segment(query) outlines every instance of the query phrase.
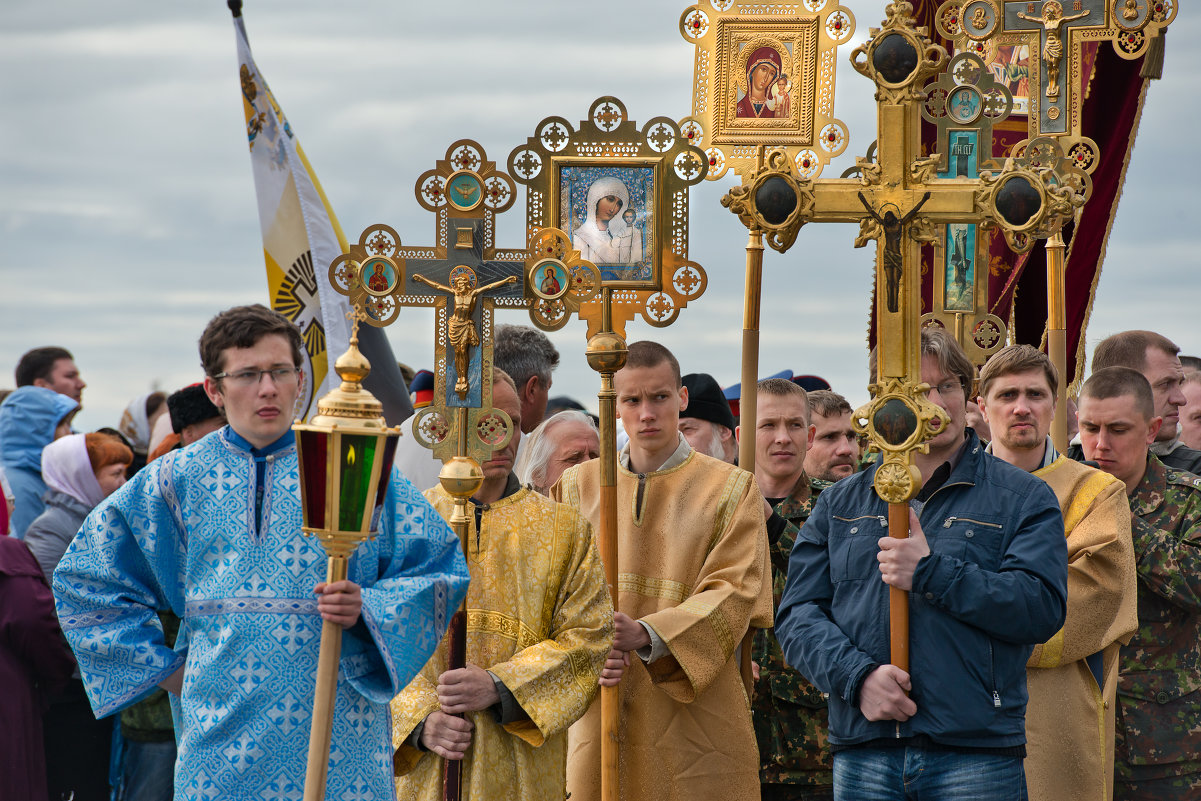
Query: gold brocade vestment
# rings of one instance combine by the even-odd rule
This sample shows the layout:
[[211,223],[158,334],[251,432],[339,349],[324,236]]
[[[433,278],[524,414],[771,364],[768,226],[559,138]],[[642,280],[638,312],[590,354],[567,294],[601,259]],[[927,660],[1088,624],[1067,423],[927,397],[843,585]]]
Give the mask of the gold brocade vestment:
[[[612,606],[589,524],[573,509],[524,488],[488,506],[477,532],[474,513],[468,535],[467,562],[471,578],[467,596],[467,662],[491,671],[506,686],[528,718],[501,726],[490,709],[468,714],[476,729],[464,765],[464,799],[563,799],[568,726],[582,715],[598,691],[598,677],[613,640]],[[398,799],[441,799],[443,762],[436,754],[416,749],[406,742],[417,725],[439,707],[436,691],[437,677],[447,669],[445,639],[418,676],[392,703],[394,758]],[[454,501],[440,486],[425,492],[427,498],[444,517],[449,517]]]
[[[621,683],[620,770],[621,799],[759,801],[758,753],[746,691],[739,672],[738,646],[749,628],[772,625],[772,596],[763,500],[749,472],[692,451],[680,463],[654,473],[636,474],[619,466],[616,487],[620,611],[649,625],[670,653],[647,664],[634,653]],[[569,732],[568,785],[572,801],[593,801],[600,797],[600,705],[598,701]],[[595,460],[569,469],[551,494],[575,506],[596,526],[599,514],[599,462]]]
[[[1030,801],[1105,801],[1112,798],[1118,655],[1121,644],[1129,642],[1137,627],[1137,584],[1129,504],[1122,481],[1061,455],[1051,464],[1032,473],[1047,482],[1058,498],[1064,519],[1068,553],[1067,617],[1064,627],[1046,643],[1036,646],[1027,663],[1027,757],[1024,764]],[[1104,680],[1100,686],[1085,660],[1093,654]]]

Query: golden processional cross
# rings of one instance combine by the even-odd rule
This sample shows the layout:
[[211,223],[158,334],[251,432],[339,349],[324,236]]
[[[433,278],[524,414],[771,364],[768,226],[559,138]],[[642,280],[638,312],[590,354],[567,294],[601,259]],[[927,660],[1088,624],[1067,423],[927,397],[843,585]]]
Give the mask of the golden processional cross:
[[[484,477],[479,465],[514,436],[512,419],[492,404],[493,308],[499,303],[524,308],[523,280],[528,252],[504,251],[495,248],[495,216],[513,206],[516,188],[509,175],[499,170],[476,141],[462,139],[452,144],[437,165],[418,178],[415,191],[419,204],[436,215],[437,244],[433,247],[405,247],[394,229],[381,223],[367,227],[357,243],[330,265],[330,279],[336,289],[367,310],[365,322],[380,327],[394,322],[401,307],[433,307],[435,311],[435,389],[433,402],[414,416],[411,432],[444,463],[438,480],[455,502],[449,522],[465,548],[469,525],[468,500],[479,488]],[[448,669],[464,667],[466,642],[466,612],[461,608],[453,617],[448,634]],[[461,760],[446,760],[444,774],[444,798],[458,800],[461,789]]]
[[[709,180],[717,180],[730,170],[743,175],[763,168],[765,148],[772,148],[781,159],[789,160],[801,178],[816,178],[827,163],[846,149],[849,136],[846,125],[833,116],[837,46],[850,40],[856,26],[852,13],[834,0],[805,0],[804,5],[772,5],[734,0],[701,0],[684,11],[679,22],[682,37],[695,46],[692,112],[679,126],[691,142],[705,148]],[[756,428],[761,289],[765,230],[754,215],[746,217],[747,233],[741,377],[740,429],[753,432]],[[739,446],[739,465],[752,473],[755,468],[754,436],[743,436]],[[793,244],[769,231],[768,246],[783,253]]]
[[[1030,49],[1028,126],[1030,139],[1014,147],[1018,154],[1043,137],[1053,137],[1063,156],[1090,175],[1102,157],[1095,142],[1081,134],[1081,112],[1084,96],[1083,47],[1086,42],[1110,41],[1117,55],[1129,60],[1146,55],[1156,42],[1161,51],[1164,32],[1177,13],[1176,0],[946,0],[935,15],[940,33],[955,42],[958,49],[982,55],[1005,45]],[[1058,450],[1067,449],[1067,344],[1064,265],[1065,245],[1058,226],[1046,231],[1047,277],[1048,291],[1047,350],[1061,377],[1051,435]],[[1043,139],[1043,154],[1034,158],[1046,160],[1048,147]]]
[[[889,504],[889,535],[901,538],[908,537],[908,502],[918,491],[923,481],[913,456],[928,449],[925,442],[950,422],[945,413],[926,398],[929,386],[921,381],[920,327],[921,317],[920,243],[938,239],[940,225],[971,223],[1000,228],[1012,248],[1029,248],[1033,243],[1030,233],[1067,218],[1082,201],[1087,178],[1058,161],[1051,168],[1009,160],[999,173],[984,172],[977,178],[937,178],[939,155],[921,157],[920,116],[924,81],[945,63],[947,53],[914,24],[910,2],[892,2],[886,8],[887,20],[850,56],[854,69],[875,82],[878,116],[876,160],[858,159],[859,179],[802,179],[782,153],[769,154],[765,167],[749,175],[722,200],[749,225],[753,222],[789,243],[805,222],[859,222],[858,247],[877,240],[877,378],[870,388],[874,398],[853,416],[883,457],[875,476],[874,491]],[[892,663],[908,670],[908,595],[893,587],[891,594]],[[900,276],[895,273],[899,250]]]
[[[563,117],[548,117],[538,124],[532,137],[509,154],[509,169],[527,188],[527,229],[529,236],[528,291],[537,297],[529,312],[534,324],[549,331],[563,327],[576,313],[588,323],[587,361],[600,375],[600,506],[596,538],[615,612],[619,601],[616,490],[616,411],[613,375],[627,362],[625,324],[638,315],[655,327],[673,324],[680,310],[703,293],[708,279],[702,267],[688,258],[688,188],[704,179],[708,167],[703,153],[672,119],[657,116],[639,128],[616,97],[601,97],[592,104],[587,118],[575,128]],[[620,797],[618,767],[620,752],[620,687],[601,687],[601,799],[615,801]],[[545,292],[542,282],[551,278],[553,292]]]

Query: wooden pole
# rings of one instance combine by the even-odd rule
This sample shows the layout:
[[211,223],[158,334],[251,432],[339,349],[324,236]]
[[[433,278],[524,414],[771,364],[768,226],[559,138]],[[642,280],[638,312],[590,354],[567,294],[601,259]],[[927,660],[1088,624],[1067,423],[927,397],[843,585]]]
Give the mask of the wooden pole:
[[[448,628],[447,661],[447,670],[462,669],[466,664],[466,598],[463,603],[453,616]],[[478,488],[478,484],[465,495],[455,494],[453,508],[449,523],[460,542],[464,557],[468,557],[468,533],[470,520],[467,509],[468,496]],[[462,760],[443,759],[443,801],[460,801],[462,792]],[[457,455],[465,459],[467,452],[467,407],[456,407]],[[463,713],[455,716],[463,719]]]
[[[599,554],[602,560],[614,612],[618,611],[619,604],[618,585],[617,501],[616,488],[616,394],[613,385],[614,365],[610,363],[600,370],[601,388],[598,394],[600,418],[600,494],[599,525],[596,537]],[[600,688],[601,722],[601,801],[617,801],[620,797],[620,779],[618,767],[620,750],[620,685]],[[602,311],[601,334],[612,334],[612,289],[606,286],[602,291]]]
[[[757,424],[757,390],[759,353],[762,268],[764,250],[762,230],[751,228],[746,249],[746,266],[739,417],[740,434],[738,455],[739,467],[753,474],[755,469],[755,435]],[[740,673],[749,697],[753,690],[751,663],[751,647],[755,630],[749,629],[739,648]]]
[[[303,801],[324,801],[331,747],[333,714],[335,705],[343,627],[335,622],[323,620],[319,651],[319,659],[317,672]],[[328,559],[326,584],[347,579],[348,558],[340,556],[332,556]]]
[[[749,235],[746,250],[746,263],[740,399],[739,404],[739,425],[741,433],[738,456],[739,467],[753,474],[755,469],[755,436],[757,413],[757,392],[763,252],[763,234],[756,224],[748,228]],[[764,168],[765,146],[759,145],[757,149],[757,172]],[[745,666],[749,672],[749,661]]]
[[1060,453],[1066,453],[1069,445],[1068,430],[1067,387],[1068,381],[1064,256],[1065,246],[1061,234],[1057,232],[1047,240],[1046,251],[1047,268],[1048,334],[1047,344],[1048,354],[1059,375],[1051,434],[1054,446]]
[[762,270],[764,248],[762,232],[756,228],[750,230],[746,251],[746,267],[742,345],[741,386],[739,413],[740,438],[739,445],[739,467],[753,473],[755,468],[755,432],[757,421],[757,387],[758,375]]
[[[894,586],[890,588],[890,649],[891,663],[909,673],[909,629],[908,592]],[[909,537],[909,507],[907,503],[889,503],[889,536],[893,538],[904,539]]]

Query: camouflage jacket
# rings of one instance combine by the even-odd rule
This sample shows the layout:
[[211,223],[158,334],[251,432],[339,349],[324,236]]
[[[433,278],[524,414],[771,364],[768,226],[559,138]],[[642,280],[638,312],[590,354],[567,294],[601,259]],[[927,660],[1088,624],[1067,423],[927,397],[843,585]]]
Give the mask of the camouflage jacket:
[[[827,743],[828,715],[824,696],[798,672],[787,665],[773,629],[756,631],[752,657],[760,667],[760,678],[756,681],[752,705],[754,726],[760,755],[760,779],[762,784],[789,784],[816,787],[833,787],[833,762]],[[800,527],[808,517],[819,493],[832,482],[810,478],[803,472],[792,492],[774,507],[776,513],[790,523],[778,537],[769,542],[773,584],[774,608],[778,606],[786,582],[789,557]]]
[[1132,532],[1137,563],[1139,628],[1132,641],[1121,649],[1116,752],[1117,777],[1131,782],[1201,772],[1201,477],[1166,467],[1156,456],[1149,456],[1145,475],[1130,498],[1133,521]]

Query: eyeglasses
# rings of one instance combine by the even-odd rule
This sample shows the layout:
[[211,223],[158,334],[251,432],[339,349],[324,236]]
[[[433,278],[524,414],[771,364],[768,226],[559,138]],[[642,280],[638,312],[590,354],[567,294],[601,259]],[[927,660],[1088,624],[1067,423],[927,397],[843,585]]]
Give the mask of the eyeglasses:
[[277,368],[243,370],[232,373],[225,372],[211,376],[215,379],[227,379],[234,387],[246,387],[257,386],[261,381],[263,375],[270,375],[276,385],[290,385],[297,382],[300,372],[299,368],[291,367],[275,367]]
[[958,380],[954,379],[948,379],[938,384],[932,388],[937,391],[940,396],[946,396],[955,393],[962,393],[964,390],[962,383]]

